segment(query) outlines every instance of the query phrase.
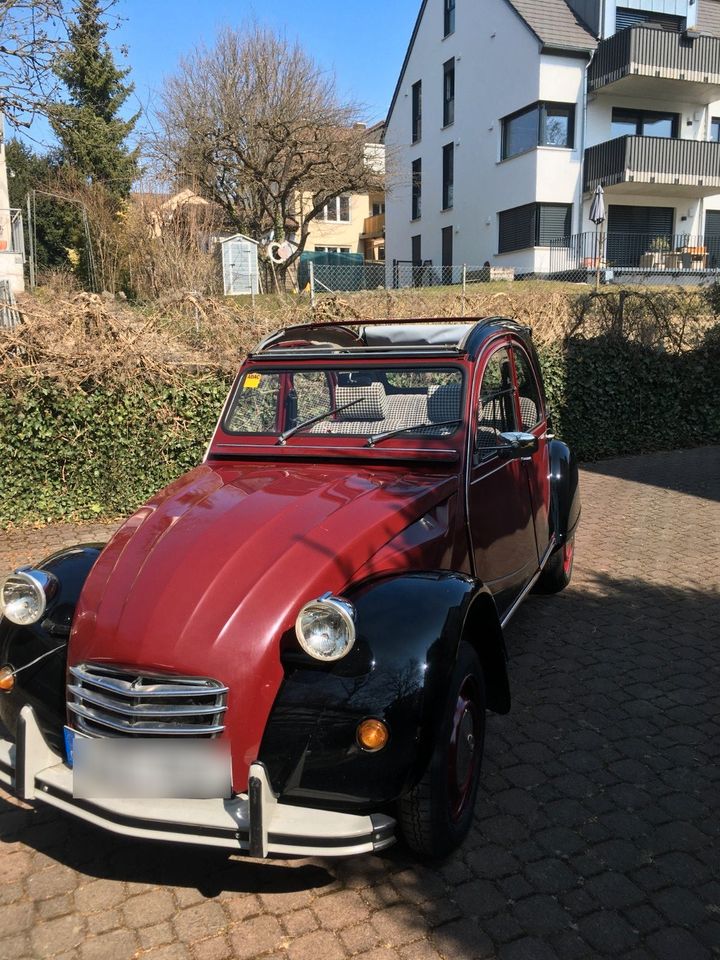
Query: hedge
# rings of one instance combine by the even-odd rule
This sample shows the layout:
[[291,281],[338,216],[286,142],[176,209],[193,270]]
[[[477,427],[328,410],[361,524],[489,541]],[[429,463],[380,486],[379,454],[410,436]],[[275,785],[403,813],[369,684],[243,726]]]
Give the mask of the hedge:
[[[202,456],[228,388],[228,379],[219,376],[188,379],[181,388],[131,384],[111,389],[98,384],[69,395],[50,381],[28,381],[24,389],[0,395],[0,524],[95,519],[125,515],[174,478],[197,463]],[[698,349],[675,356],[611,337],[573,341],[541,351],[541,360],[556,433],[570,443],[581,461],[720,442],[720,328],[714,327]]]

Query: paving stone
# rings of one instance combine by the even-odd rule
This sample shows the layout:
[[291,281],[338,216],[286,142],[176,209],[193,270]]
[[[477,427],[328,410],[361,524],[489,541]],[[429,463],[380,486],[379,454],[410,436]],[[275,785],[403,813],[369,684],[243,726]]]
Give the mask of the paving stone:
[[159,889],[144,893],[129,899],[124,903],[122,908],[126,923],[129,927],[136,928],[153,925],[172,916],[175,911],[175,907],[172,897],[168,891]]
[[709,960],[711,953],[696,938],[693,934],[686,930],[678,928],[666,928],[650,936],[647,941],[648,946],[657,960],[705,960]]
[[283,932],[276,918],[271,916],[258,916],[245,921],[231,928],[230,939],[237,960],[252,960],[263,953],[268,953],[281,945],[284,938]]
[[321,927],[331,930],[336,930],[348,926],[352,926],[364,921],[369,917],[369,910],[367,905],[356,891],[340,891],[314,901],[313,907]]
[[296,940],[289,946],[288,953],[290,960],[317,960],[321,958],[325,960],[344,960],[344,952],[337,938],[331,932],[319,930],[305,935]]
[[556,952],[546,943],[535,938],[526,937],[501,947],[498,953],[498,960],[561,960]]
[[442,957],[451,957],[455,960],[483,960],[494,958],[495,953],[493,943],[480,927],[474,922],[470,920],[458,920],[439,928],[433,932],[430,941]]
[[637,935],[620,914],[614,911],[601,911],[582,919],[579,924],[579,931],[582,937],[596,950],[601,954],[615,957],[621,953],[637,945]]
[[31,932],[31,940],[35,956],[39,958],[50,957],[61,952],[75,949],[84,940],[84,934],[82,920],[77,916],[71,915],[52,920],[35,924]]
[[181,911],[174,916],[173,922],[178,935],[182,941],[189,944],[221,933],[227,926],[228,921],[221,905],[215,901],[209,900],[205,902]]
[[80,960],[133,960],[136,955],[136,941],[132,932],[125,930],[115,930],[115,931],[87,939],[82,944],[80,948]]

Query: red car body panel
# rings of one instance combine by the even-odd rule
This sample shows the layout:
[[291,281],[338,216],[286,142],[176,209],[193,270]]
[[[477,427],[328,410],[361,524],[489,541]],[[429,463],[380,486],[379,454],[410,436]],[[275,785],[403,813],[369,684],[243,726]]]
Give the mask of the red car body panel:
[[[255,760],[266,723],[283,676],[279,647],[282,636],[293,627],[297,612],[305,602],[329,590],[340,594],[361,569],[369,575],[449,556],[450,532],[456,520],[448,502],[458,487],[457,469],[357,464],[349,472],[346,465],[330,463],[269,463],[245,461],[201,465],[165,489],[132,516],[104,549],[86,581],[76,613],[70,642],[68,664],[109,661],[146,670],[213,677],[230,688],[224,736],[232,742],[234,790],[245,791],[249,764]],[[429,513],[424,526],[417,520]]]

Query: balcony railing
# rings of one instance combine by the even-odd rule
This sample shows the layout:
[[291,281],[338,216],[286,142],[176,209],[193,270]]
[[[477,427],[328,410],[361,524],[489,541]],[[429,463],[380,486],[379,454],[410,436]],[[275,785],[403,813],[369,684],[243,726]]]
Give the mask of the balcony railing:
[[378,214],[380,215],[371,216],[364,219],[363,237],[383,236],[385,227],[385,214]]
[[590,147],[585,151],[584,182],[584,191],[593,191],[599,183],[605,187],[623,183],[639,183],[694,187],[707,192],[720,192],[720,143],[713,141],[705,141],[656,137],[624,136]]
[[12,253],[22,255],[25,259],[25,251],[22,215],[20,209],[10,208],[0,209],[0,253]]
[[[627,76],[633,75],[684,81],[709,85],[720,84],[720,37],[704,35],[694,36],[647,27],[638,26],[623,30],[599,43],[588,73],[588,85],[591,92],[596,91]],[[711,91],[707,103],[715,99]]]
[[598,268],[649,273],[688,273],[720,271],[720,236],[680,234],[648,233],[643,234],[587,232],[552,241],[550,255],[550,273],[555,275],[586,270],[590,273]]

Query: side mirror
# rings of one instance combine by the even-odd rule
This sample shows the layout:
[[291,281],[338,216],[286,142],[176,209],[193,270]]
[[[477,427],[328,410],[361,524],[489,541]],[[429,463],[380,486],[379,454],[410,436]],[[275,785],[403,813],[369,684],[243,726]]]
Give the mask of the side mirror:
[[538,438],[533,434],[521,432],[507,432],[500,434],[498,438],[502,443],[496,449],[500,456],[509,459],[523,458],[531,456],[538,451],[539,443]]

